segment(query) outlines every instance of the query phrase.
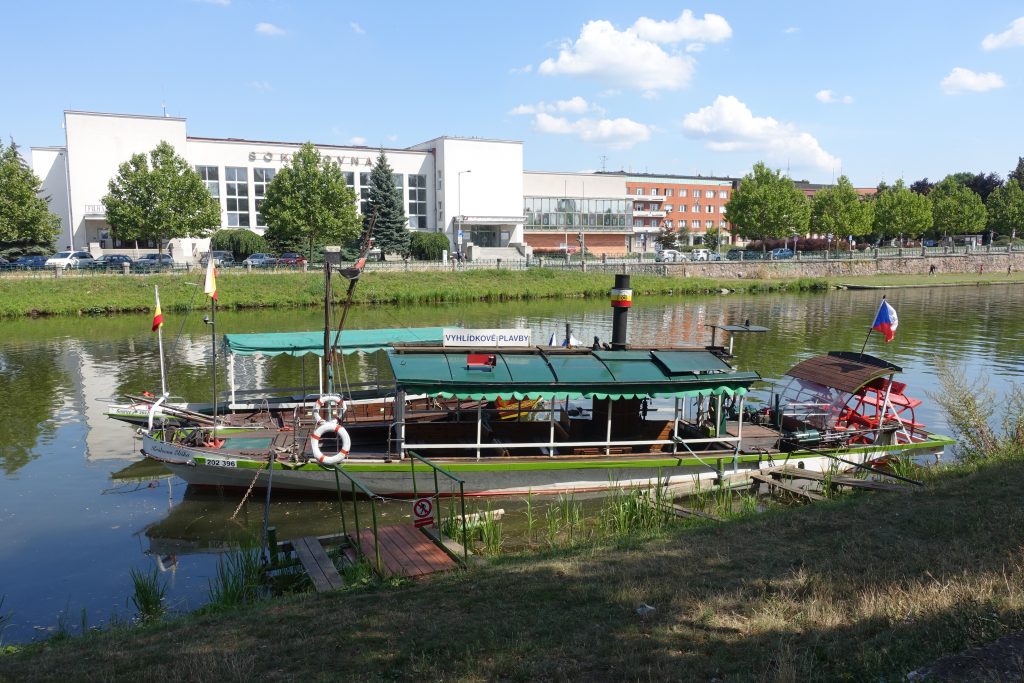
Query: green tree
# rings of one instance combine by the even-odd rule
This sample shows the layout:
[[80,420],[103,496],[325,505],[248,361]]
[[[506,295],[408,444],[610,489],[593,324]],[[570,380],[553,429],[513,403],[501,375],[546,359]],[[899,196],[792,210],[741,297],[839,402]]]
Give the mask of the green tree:
[[958,182],[954,177],[948,176],[934,187],[929,195],[932,205],[932,209],[934,228],[945,236],[952,234],[977,234],[983,231],[988,220],[987,211],[979,195]]
[[374,246],[380,249],[380,260],[384,261],[388,252],[404,255],[408,253],[410,236],[407,226],[407,219],[401,190],[397,188],[394,175],[382,148],[370,173],[370,185],[363,218],[365,233],[372,220]]
[[901,179],[873,199],[873,233],[883,238],[895,238],[905,236],[914,238],[919,236],[932,227],[932,210],[928,197],[911,191]]
[[359,232],[359,220],[354,192],[347,186],[339,166],[323,159],[312,143],[304,143],[288,164],[276,173],[266,190],[260,211],[268,227],[265,237],[276,246],[302,243],[308,250],[307,259],[312,260],[316,244],[344,244],[357,240]]
[[216,231],[211,237],[210,250],[231,251],[235,259],[240,262],[252,254],[266,252],[270,250],[266,239],[246,228],[239,229],[224,229]]
[[23,160],[13,140],[6,148],[0,142],[0,255],[15,257],[27,254],[45,252],[51,249],[60,227],[60,219],[49,210],[47,199],[40,196],[42,183]]
[[710,229],[703,235],[702,240],[704,247],[712,251],[718,251],[720,248],[722,237],[722,232],[717,228]]
[[1000,234],[1009,234],[1016,238],[1018,228],[1024,228],[1024,189],[1016,179],[1011,179],[1006,182],[1004,186],[996,189],[989,197],[986,205],[991,229]]
[[1016,180],[1024,188],[1024,157],[1019,157],[1016,167],[1008,173],[1007,181]]
[[735,226],[734,233],[748,239],[789,236],[794,231],[802,233],[806,231],[810,215],[810,207],[804,194],[798,190],[790,179],[781,175],[779,170],[772,171],[761,161],[753,166],[753,171],[742,179],[738,188],[725,206],[728,219]]
[[818,191],[812,199],[811,216],[811,224],[814,230],[820,234],[830,234],[837,238],[855,237],[869,234],[872,229],[872,204],[862,200],[846,176],[840,176],[836,184]]
[[678,250],[686,233],[674,230],[674,228],[662,227],[657,238],[657,243],[661,249],[667,249]]
[[220,205],[211,195],[200,177],[169,143],[162,141],[147,156],[141,152],[120,165],[117,175],[109,181],[107,195],[102,199],[113,234],[122,241],[143,240],[156,240],[160,253],[168,240],[183,237],[204,237],[220,223]]
[[409,251],[414,258],[422,260],[440,260],[444,251],[449,249],[450,245],[447,238],[443,233],[431,232],[413,232],[410,237],[410,242]]

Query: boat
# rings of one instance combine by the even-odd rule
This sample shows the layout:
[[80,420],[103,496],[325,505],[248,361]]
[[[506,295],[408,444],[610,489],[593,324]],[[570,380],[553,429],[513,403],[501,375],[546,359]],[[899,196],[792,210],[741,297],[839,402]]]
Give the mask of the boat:
[[[461,481],[465,495],[561,494],[659,486],[696,487],[709,483],[745,485],[751,473],[785,464],[825,473],[841,462],[858,467],[885,459],[939,457],[951,438],[932,433],[913,418],[920,401],[906,396],[906,386],[894,379],[900,367],[864,353],[833,352],[800,362],[769,390],[768,406],[757,411],[746,404],[747,395],[763,380],[757,372],[735,370],[726,349],[715,346],[691,348],[630,346],[625,343],[625,319],[617,309],[612,343],[583,347],[534,346],[502,348],[432,344],[391,344],[386,351],[395,386],[391,424],[361,440],[351,436],[341,421],[328,420],[296,429],[267,429],[220,437],[204,427],[150,429],[143,434],[143,452],[192,485],[275,489],[336,493],[341,472],[378,496],[412,497],[440,470]],[[416,419],[425,410],[406,401],[411,395],[446,403],[430,420]]]

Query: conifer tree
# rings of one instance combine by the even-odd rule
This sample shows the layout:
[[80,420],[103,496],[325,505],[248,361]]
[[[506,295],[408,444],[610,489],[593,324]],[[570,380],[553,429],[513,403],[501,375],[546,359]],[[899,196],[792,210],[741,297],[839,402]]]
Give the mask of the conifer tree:
[[373,223],[372,234],[374,245],[380,249],[380,261],[385,260],[386,252],[397,253],[404,256],[409,253],[410,234],[407,228],[407,219],[401,190],[397,188],[393,172],[382,148],[370,174],[370,185],[363,218],[364,224],[364,233]]

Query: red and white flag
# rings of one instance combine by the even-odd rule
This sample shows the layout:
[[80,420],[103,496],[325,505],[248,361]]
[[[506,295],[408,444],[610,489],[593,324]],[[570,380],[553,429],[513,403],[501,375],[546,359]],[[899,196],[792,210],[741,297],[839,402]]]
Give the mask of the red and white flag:
[[216,301],[218,297],[217,295],[216,274],[215,260],[211,252],[208,257],[208,263],[204,289],[204,293],[206,294]]

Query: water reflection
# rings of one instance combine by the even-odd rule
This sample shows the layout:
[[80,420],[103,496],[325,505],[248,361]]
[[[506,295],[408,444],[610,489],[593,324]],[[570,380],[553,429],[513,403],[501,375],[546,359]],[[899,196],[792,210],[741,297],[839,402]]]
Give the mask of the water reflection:
[[[21,320],[0,322],[0,519],[6,541],[0,545],[0,591],[15,618],[4,638],[17,643],[39,634],[33,627],[53,628],[59,614],[68,609],[73,624],[85,608],[90,625],[130,613],[124,602],[131,590],[129,569],[162,566],[173,579],[169,595],[175,609],[191,609],[203,604],[219,551],[262,535],[262,497],[250,500],[232,521],[241,496],[189,493],[181,481],[150,472],[132,471],[132,479],[111,480],[111,475],[136,459],[138,445],[129,427],[102,417],[105,399],[158,387],[158,358],[147,315],[112,318]],[[881,293],[844,291],[825,295],[737,296],[661,299],[637,297],[630,316],[629,340],[637,344],[708,344],[712,334],[707,325],[749,321],[769,327],[768,333],[736,336],[736,365],[776,378],[797,361],[832,349],[859,350],[877,308]],[[909,394],[921,397],[937,389],[936,360],[963,365],[971,378],[988,373],[997,392],[1022,376],[1024,305],[1017,286],[898,289],[888,293],[901,318],[895,342],[886,345],[876,333],[866,349],[904,367]],[[351,311],[352,327],[438,326],[529,327],[538,341],[563,334],[566,321],[580,340],[611,339],[611,321],[607,301],[570,301],[418,307],[362,307]],[[210,338],[200,316],[167,315],[164,329],[171,392],[190,400],[207,401],[210,395]],[[274,499],[270,521],[281,530],[280,537],[338,532],[338,502]],[[218,312],[219,333],[316,329],[323,318],[318,310]],[[316,363],[280,355],[244,366],[239,378],[254,385],[316,386]],[[354,382],[389,376],[387,362],[380,354],[345,356],[343,373]],[[917,418],[941,432],[945,426],[932,401],[923,404]],[[403,523],[409,514],[406,503],[385,509],[385,521]],[[510,526],[521,503],[501,500],[494,505],[511,510]],[[218,367],[219,385],[226,386],[227,369]]]

